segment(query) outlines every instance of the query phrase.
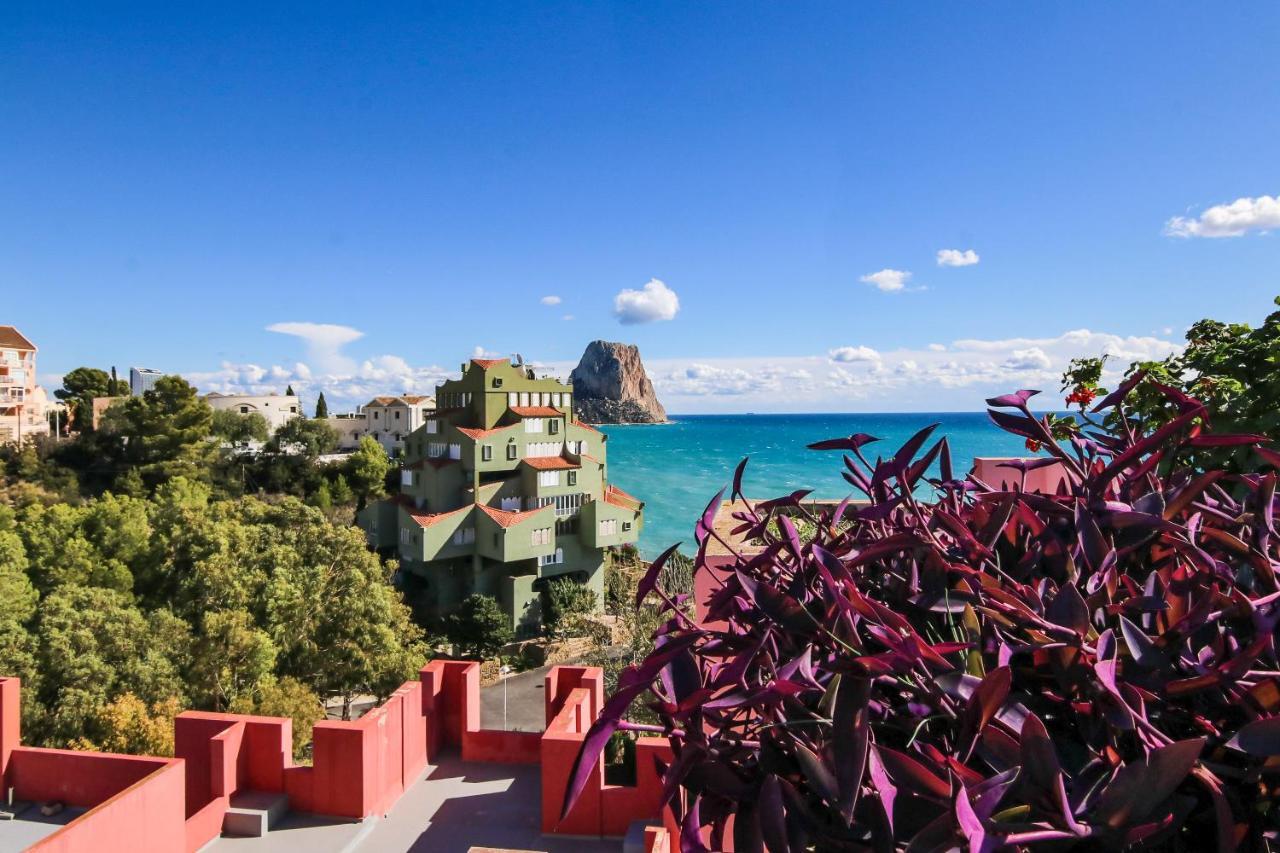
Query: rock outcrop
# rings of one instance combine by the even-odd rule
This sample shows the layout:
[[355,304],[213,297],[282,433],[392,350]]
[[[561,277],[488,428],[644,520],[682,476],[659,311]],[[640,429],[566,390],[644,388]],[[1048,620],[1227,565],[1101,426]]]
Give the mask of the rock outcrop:
[[633,345],[597,340],[588,345],[579,363],[569,376],[574,389],[574,408],[579,419],[588,423],[603,424],[664,423],[667,417],[642,364],[638,348]]

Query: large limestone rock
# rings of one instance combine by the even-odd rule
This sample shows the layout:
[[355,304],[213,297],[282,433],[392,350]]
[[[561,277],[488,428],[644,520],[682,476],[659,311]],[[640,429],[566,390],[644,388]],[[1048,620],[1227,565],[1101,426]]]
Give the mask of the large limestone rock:
[[575,410],[579,419],[594,424],[663,423],[667,420],[665,411],[658,399],[643,366],[637,346],[597,340],[588,345],[579,363],[569,376],[574,389]]

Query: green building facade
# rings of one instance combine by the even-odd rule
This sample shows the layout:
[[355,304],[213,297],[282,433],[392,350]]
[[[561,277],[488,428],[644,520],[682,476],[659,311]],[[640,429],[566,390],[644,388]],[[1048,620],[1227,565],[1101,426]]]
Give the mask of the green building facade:
[[549,579],[567,576],[592,588],[602,602],[605,549],[637,541],[643,524],[643,504],[608,482],[606,435],[574,419],[571,386],[552,378],[536,378],[531,368],[501,360],[474,359],[463,365],[461,378],[443,383],[436,391],[437,411],[405,439],[400,495],[365,508],[358,520],[372,546],[397,552],[407,587],[412,589],[419,605],[434,615],[444,615],[473,592],[497,598],[517,631],[532,632],[540,623],[540,590]]

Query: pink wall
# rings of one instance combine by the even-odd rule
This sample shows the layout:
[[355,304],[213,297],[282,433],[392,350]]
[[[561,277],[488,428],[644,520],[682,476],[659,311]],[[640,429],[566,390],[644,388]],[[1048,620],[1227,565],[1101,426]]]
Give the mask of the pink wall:
[[0,677],[0,783],[5,780],[11,752],[20,744],[20,681],[15,678]]
[[50,750],[38,760],[28,763],[36,751],[21,748],[14,753],[16,763],[21,759],[24,773],[33,774],[36,766],[49,775],[39,795],[33,795],[33,788],[19,788],[18,797],[37,800],[56,798],[72,803],[70,797],[48,797],[43,792],[69,790],[87,793],[95,787],[94,783],[82,784],[71,781],[109,778],[118,774],[113,768],[123,764],[146,763],[151,767],[142,778],[106,799],[98,802],[84,814],[28,849],[45,853],[167,853],[184,850],[186,843],[185,823],[183,819],[183,766],[180,761],[91,753],[76,753]]
[[[658,738],[640,738],[636,748],[636,784],[632,786],[607,785],[603,780],[603,760],[597,762],[585,788],[570,813],[561,818],[567,782],[587,731],[594,720],[603,701],[603,674],[598,668],[555,667],[548,676],[547,709],[560,708],[549,724],[541,742],[542,831],[549,834],[623,836],[634,821],[654,818],[659,815],[662,787],[654,759],[670,762],[670,748],[665,740]],[[569,686],[577,682],[583,686]]]
[[[439,714],[440,725],[439,739],[443,745],[459,747],[463,760],[492,763],[537,764],[540,754],[540,735],[536,733],[480,729],[479,663],[471,661],[433,661],[424,670],[424,684],[429,679],[433,686],[435,711]],[[434,692],[436,684],[440,690]]]
[[1004,463],[1019,461],[1030,461],[1030,459],[1004,458],[975,458],[972,474],[991,487],[1006,491],[1018,490],[1048,494],[1055,494],[1065,479],[1066,473],[1060,462],[1055,464],[1027,472],[1024,479],[1022,473],[1014,468],[1006,467]]

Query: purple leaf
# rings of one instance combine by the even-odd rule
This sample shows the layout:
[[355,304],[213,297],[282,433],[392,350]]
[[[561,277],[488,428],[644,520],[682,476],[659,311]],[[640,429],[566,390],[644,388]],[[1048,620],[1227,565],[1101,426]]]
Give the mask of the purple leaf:
[[807,445],[807,449],[818,450],[844,450],[851,451],[856,450],[865,445],[879,440],[878,438],[862,433],[858,433],[845,438],[824,440]]
[[1023,407],[1030,398],[1041,393],[1037,390],[1021,390],[1014,393],[986,399],[986,405],[994,407],[1015,407],[1019,408]]
[[1242,726],[1234,736],[1225,744],[1230,748],[1245,752],[1256,757],[1268,758],[1275,755],[1280,755],[1280,715],[1253,721]]
[[1102,792],[1096,807],[1096,820],[1114,828],[1134,825],[1146,818],[1171,795],[1187,776],[1199,757],[1205,742],[1202,737],[1177,742],[1152,751],[1146,758],[1126,763]]
[[681,543],[676,543],[661,553],[656,559],[651,562],[644,575],[638,583],[635,601],[635,607],[639,608],[647,594],[654,589],[664,566],[671,556],[676,553]]

